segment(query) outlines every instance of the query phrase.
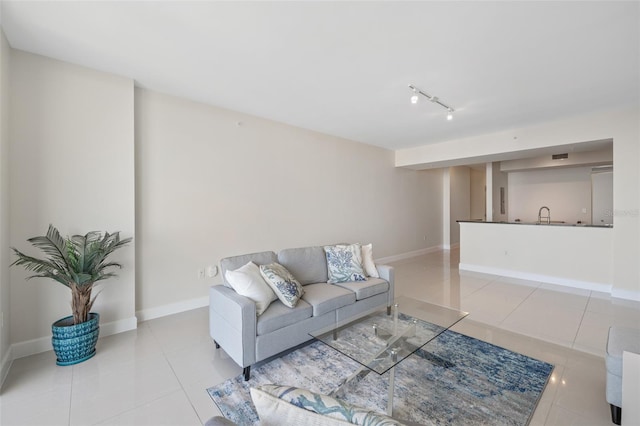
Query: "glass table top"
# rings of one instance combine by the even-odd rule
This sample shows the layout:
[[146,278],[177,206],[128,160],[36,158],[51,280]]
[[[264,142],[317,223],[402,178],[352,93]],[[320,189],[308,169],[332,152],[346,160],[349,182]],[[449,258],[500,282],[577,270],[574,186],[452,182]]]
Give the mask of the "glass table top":
[[400,297],[396,299],[389,316],[385,308],[355,320],[342,324],[336,324],[319,330],[310,334],[317,339],[376,373],[383,374],[461,320],[469,313],[405,297]]

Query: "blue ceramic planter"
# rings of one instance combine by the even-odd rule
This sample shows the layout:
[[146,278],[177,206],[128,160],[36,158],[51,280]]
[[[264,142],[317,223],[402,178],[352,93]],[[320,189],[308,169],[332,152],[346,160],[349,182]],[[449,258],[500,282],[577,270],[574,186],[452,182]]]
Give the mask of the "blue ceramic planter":
[[52,326],[52,342],[54,351],[57,357],[57,365],[65,366],[72,365],[85,361],[95,355],[95,348],[99,334],[99,314],[90,312],[88,321],[73,326],[73,316],[66,317],[55,322]]

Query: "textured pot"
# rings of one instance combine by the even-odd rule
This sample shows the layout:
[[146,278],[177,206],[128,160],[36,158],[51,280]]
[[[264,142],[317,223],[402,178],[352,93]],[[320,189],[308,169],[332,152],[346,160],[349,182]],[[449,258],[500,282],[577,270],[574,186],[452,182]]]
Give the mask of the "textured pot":
[[57,365],[65,366],[80,363],[94,356],[96,351],[95,348],[99,334],[99,314],[95,313],[89,313],[89,319],[85,322],[80,324],[74,325],[72,316],[61,319],[52,324],[52,345],[57,357]]

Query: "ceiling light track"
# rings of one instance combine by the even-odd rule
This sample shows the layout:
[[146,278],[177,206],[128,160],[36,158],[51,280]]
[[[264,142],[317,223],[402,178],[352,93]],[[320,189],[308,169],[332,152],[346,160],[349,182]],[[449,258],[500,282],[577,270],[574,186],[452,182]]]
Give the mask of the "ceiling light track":
[[452,120],[453,116],[454,109],[442,101],[436,96],[431,95],[415,86],[411,84],[407,85],[412,91],[413,93],[411,97],[411,104],[417,104],[419,99],[419,95],[420,95],[426,98],[431,102],[439,105],[447,110],[447,120]]

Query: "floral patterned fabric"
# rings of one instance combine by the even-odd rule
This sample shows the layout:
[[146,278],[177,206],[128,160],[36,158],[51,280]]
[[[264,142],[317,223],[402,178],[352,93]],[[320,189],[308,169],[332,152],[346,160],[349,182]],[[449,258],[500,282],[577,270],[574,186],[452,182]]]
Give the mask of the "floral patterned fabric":
[[257,388],[260,390],[298,407],[325,416],[348,422],[355,425],[370,426],[393,426],[404,425],[389,417],[339,400],[329,396],[312,392],[308,390],[288,386],[270,385],[264,385]]
[[275,293],[280,301],[287,306],[291,308],[295,307],[304,293],[303,287],[291,273],[283,266],[277,263],[273,263],[266,265],[260,265],[260,272],[266,281]]
[[324,248],[326,255],[328,270],[328,283],[338,283],[354,281],[367,281],[362,266],[362,252],[360,244],[325,246]]

